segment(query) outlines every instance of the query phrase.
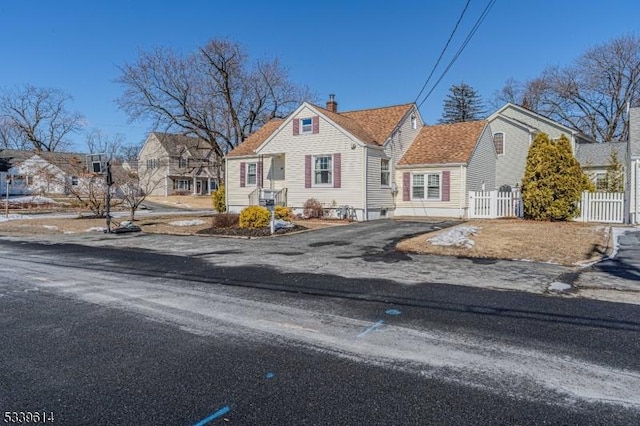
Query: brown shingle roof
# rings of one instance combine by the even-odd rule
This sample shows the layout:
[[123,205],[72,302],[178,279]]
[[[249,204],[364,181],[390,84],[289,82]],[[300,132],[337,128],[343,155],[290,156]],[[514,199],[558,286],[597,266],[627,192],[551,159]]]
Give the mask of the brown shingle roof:
[[414,105],[412,104],[399,105],[381,108],[369,109],[339,113],[344,116],[358,123],[371,137],[376,145],[383,145],[395,127]]
[[282,124],[283,120],[281,119],[273,119],[266,123],[259,129],[250,135],[240,144],[227,154],[228,157],[232,157],[248,155],[255,155],[255,151],[267,138],[273,134],[278,127]]
[[[321,107],[313,105],[328,118],[366,144],[383,145],[399,122],[408,112],[414,104],[404,104],[395,106],[347,112],[335,113]],[[228,153],[228,157],[233,157],[247,155],[255,155],[255,151],[267,138],[271,136],[282,123],[281,119],[270,121],[257,131],[252,134],[242,143]]]
[[401,165],[443,164],[454,163],[468,163],[479,138],[487,122],[486,120],[478,121],[430,126],[424,126],[416,138],[397,165]]

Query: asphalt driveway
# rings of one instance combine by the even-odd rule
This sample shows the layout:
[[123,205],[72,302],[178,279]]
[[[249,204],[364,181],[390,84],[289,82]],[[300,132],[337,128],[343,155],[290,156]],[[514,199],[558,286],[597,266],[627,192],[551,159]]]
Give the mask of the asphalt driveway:
[[391,281],[406,286],[437,284],[451,284],[485,288],[545,293],[551,283],[573,271],[573,269],[557,265],[518,261],[460,258],[440,256],[397,253],[393,248],[398,241],[415,235],[453,226],[462,222],[453,220],[424,220],[416,221],[387,219],[327,228],[306,232],[259,239],[242,239],[194,236],[179,236],[148,234],[120,234],[116,235],[94,234],[70,234],[51,236],[20,237],[21,241],[27,240],[36,241],[45,239],[50,243],[87,245],[120,249],[140,249],[161,253],[195,258],[220,268],[256,267],[267,268],[275,273],[302,274],[313,274],[358,279],[362,282],[381,279]]

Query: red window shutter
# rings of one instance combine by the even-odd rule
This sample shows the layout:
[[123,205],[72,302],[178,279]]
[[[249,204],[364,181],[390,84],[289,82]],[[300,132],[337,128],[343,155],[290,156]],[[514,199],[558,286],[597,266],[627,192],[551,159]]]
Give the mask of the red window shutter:
[[305,158],[305,188],[311,188],[311,175],[312,171],[311,170],[311,155],[306,155]]
[[240,165],[240,187],[245,187],[246,185],[246,164],[245,162],[241,162]]
[[319,116],[316,116],[312,117],[312,133],[315,134],[319,133]]
[[294,136],[299,135],[299,130],[300,120],[296,118],[294,118],[293,121],[293,134]]
[[256,182],[258,187],[262,188],[263,186],[263,162],[261,161],[260,160],[257,164],[257,173]]
[[450,201],[450,171],[443,171],[442,174],[442,201]]
[[404,172],[403,175],[403,201],[410,201],[410,195],[411,193],[410,189],[411,180],[410,173],[408,172]]
[[335,153],[333,156],[333,187],[336,188],[341,188],[341,153]]

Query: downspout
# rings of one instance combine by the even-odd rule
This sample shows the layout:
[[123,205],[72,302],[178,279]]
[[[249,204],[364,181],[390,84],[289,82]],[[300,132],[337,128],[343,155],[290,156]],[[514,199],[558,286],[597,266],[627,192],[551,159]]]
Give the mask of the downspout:
[[363,168],[363,199],[363,221],[368,221],[368,210],[367,206],[368,200],[368,186],[367,181],[368,175],[367,170],[368,172],[368,147],[364,146],[363,149],[363,155],[364,159]]
[[[229,188],[227,184],[228,182],[228,160],[229,159],[225,158],[223,159],[224,165],[224,170],[225,200],[225,204],[227,212],[229,211]],[[218,186],[219,188],[220,184],[218,181]],[[219,172],[218,175],[219,177]]]
[[167,197],[168,195],[168,177],[169,176],[165,175],[164,182],[164,188],[165,186],[164,194],[165,192],[164,196]]
[[465,205],[467,196],[466,195],[466,187],[467,185],[466,180],[463,175],[464,170],[463,165],[460,165],[460,183],[464,182],[464,185],[461,185],[460,190],[461,194],[459,202],[459,214],[460,218],[464,218],[463,210]]

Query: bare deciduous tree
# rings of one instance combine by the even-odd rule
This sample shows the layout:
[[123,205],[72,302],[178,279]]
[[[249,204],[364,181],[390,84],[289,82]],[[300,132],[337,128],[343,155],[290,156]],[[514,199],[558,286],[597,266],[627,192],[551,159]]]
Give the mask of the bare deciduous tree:
[[154,129],[199,137],[211,143],[219,157],[241,143],[250,134],[272,118],[285,116],[304,100],[313,100],[309,90],[294,85],[277,59],[250,62],[241,46],[228,40],[213,39],[194,53],[184,56],[165,48],[140,52],[136,63],[121,66],[121,75],[117,80],[124,88],[124,94],[117,100],[120,106],[132,120],[143,119],[153,119]]
[[10,134],[13,139],[13,145],[20,149],[30,148],[39,151],[57,151],[62,150],[69,145],[68,136],[81,129],[83,118],[80,114],[67,111],[66,104],[71,100],[70,96],[57,89],[47,88],[41,88],[28,85],[12,90],[5,90],[0,95],[0,118],[2,118],[1,126],[6,129],[4,134]]
[[516,103],[581,131],[597,140],[604,141],[627,140],[629,135],[628,117],[626,113],[627,105],[633,106],[640,104],[640,37],[630,35],[621,37],[589,49],[567,67],[549,67],[537,78],[521,84],[513,80],[509,80],[503,89],[495,96],[498,100]]
[[109,135],[98,129],[93,129],[86,134],[86,143],[89,153],[94,154],[106,154],[108,158],[116,158],[119,154],[124,145],[124,136],[121,134]]
[[148,195],[162,182],[153,175],[158,172],[158,168],[150,173],[140,174],[134,169],[123,167],[122,165],[116,164],[113,168],[113,175],[115,186],[115,194],[129,210],[130,215],[129,220],[134,221],[136,212],[140,206],[145,200]]

